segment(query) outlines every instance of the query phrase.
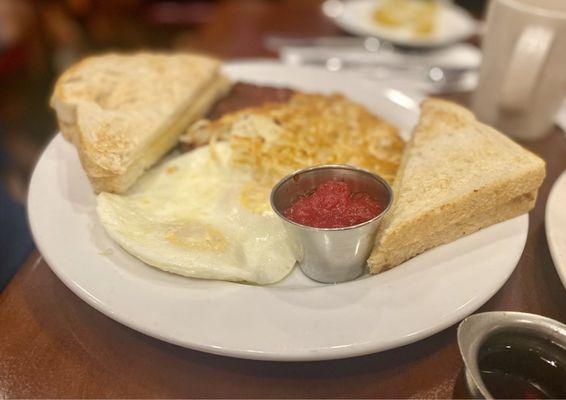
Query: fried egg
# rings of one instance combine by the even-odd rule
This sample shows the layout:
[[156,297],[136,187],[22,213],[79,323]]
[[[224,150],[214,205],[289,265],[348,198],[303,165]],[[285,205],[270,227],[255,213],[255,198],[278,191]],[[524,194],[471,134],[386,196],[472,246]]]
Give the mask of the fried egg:
[[250,192],[256,186],[249,172],[229,166],[230,149],[227,143],[219,143],[214,146],[214,151],[205,146],[164,162],[144,175],[126,195],[102,193],[97,196],[97,213],[108,235],[129,253],[150,265],[169,272],[190,277],[267,284],[279,281],[289,273],[295,264],[294,254],[289,246],[283,226],[269,206],[269,191],[258,187]]

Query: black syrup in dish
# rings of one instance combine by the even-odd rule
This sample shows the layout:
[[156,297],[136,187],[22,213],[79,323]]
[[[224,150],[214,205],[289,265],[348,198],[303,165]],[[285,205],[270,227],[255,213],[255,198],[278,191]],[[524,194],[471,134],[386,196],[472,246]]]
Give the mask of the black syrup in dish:
[[504,331],[495,334],[487,339],[481,346],[478,356],[478,361],[482,379],[489,392],[497,399],[517,399],[566,398],[566,349],[550,340],[537,337],[526,332],[516,331]]

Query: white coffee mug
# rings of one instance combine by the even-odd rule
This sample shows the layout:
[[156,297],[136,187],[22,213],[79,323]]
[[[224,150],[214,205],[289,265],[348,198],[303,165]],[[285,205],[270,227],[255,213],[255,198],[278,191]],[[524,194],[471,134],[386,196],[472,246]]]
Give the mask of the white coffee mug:
[[483,60],[480,72],[479,83],[472,100],[473,109],[480,120],[496,127],[508,135],[520,140],[534,140],[543,138],[549,131],[555,116],[566,94],[566,0],[492,0],[488,10],[485,35],[483,39]]

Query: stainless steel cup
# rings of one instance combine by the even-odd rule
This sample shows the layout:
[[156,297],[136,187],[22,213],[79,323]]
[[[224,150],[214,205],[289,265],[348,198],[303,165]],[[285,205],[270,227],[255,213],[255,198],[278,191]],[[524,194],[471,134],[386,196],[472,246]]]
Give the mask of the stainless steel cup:
[[[302,271],[311,279],[325,283],[336,283],[351,280],[360,276],[365,272],[367,260],[373,247],[376,232],[382,218],[390,207],[393,199],[392,189],[384,179],[365,170],[345,165],[324,165],[300,170],[284,178],[273,188],[270,199],[272,208],[281,218],[290,240],[295,249],[297,260]],[[317,228],[301,225],[286,218],[283,213],[298,197],[313,191],[321,184],[330,180],[337,180],[346,182],[354,192],[364,192],[385,205],[384,210],[376,217],[360,224],[342,228]]]
[[494,397],[489,391],[482,378],[479,366],[479,356],[481,348],[488,338],[497,333],[507,332],[511,335],[522,332],[526,332],[543,340],[550,340],[566,350],[566,325],[559,322],[539,315],[517,312],[485,312],[469,316],[459,324],[457,335],[459,348],[464,362],[466,383],[469,392],[473,398],[482,399],[493,399]]

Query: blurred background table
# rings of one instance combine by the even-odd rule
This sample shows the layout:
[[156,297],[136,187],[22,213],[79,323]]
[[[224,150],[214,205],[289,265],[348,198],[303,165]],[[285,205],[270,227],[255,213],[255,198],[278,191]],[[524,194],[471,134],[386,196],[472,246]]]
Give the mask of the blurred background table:
[[[33,251],[14,278],[0,294],[0,398],[42,397],[218,397],[231,398],[254,397],[397,397],[446,398],[464,396],[462,365],[457,346],[455,326],[420,342],[390,351],[351,359],[309,363],[276,363],[247,361],[210,355],[177,347],[145,336],[121,325],[99,313],[75,296],[54,276],[37,251]],[[233,58],[275,56],[263,47],[265,35],[284,34],[303,37],[341,34],[337,28],[321,14],[319,0],[274,0],[174,2],[123,0],[110,2],[99,0],[46,1],[0,0],[0,19],[22,22],[0,29],[0,40],[4,40],[0,56],[0,152],[6,158],[0,180],[14,199],[23,201],[31,170],[41,148],[56,130],[54,117],[47,107],[49,93],[58,72],[75,59],[89,52],[112,49],[154,48],[205,51],[226,59]],[[549,255],[544,230],[544,208],[551,185],[566,165],[566,139],[561,129],[555,128],[547,139],[526,146],[547,160],[548,176],[540,191],[536,208],[531,212],[528,242],[519,265],[507,283],[481,310],[511,310],[532,312],[566,322],[566,297]],[[461,1],[478,17],[483,12],[483,1]],[[460,94],[447,97],[467,105],[469,94]]]

